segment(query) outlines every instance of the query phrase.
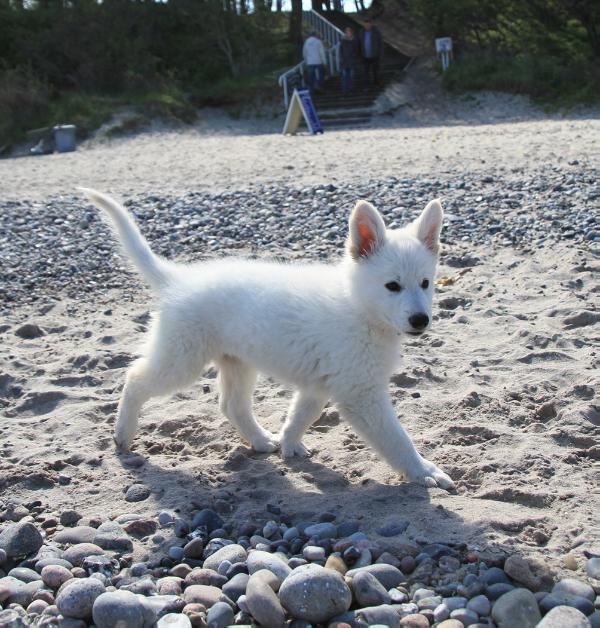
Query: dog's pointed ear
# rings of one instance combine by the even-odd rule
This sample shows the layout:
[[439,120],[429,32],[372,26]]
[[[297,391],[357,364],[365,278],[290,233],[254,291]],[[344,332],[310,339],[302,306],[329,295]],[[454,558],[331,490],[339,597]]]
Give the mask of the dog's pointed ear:
[[366,201],[362,200],[357,202],[349,218],[349,235],[347,248],[351,257],[356,260],[369,257],[379,249],[385,240],[386,227],[382,217],[375,207]]
[[411,229],[416,237],[433,253],[437,255],[439,251],[439,239],[443,221],[443,210],[439,199],[435,199],[428,204],[418,218],[411,224]]

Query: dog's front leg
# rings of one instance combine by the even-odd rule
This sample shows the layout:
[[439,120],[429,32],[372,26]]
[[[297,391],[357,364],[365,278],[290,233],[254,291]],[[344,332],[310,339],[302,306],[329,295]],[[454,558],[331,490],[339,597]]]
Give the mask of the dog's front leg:
[[385,459],[392,467],[402,473],[407,480],[431,487],[437,486],[447,490],[452,490],[456,487],[450,477],[431,462],[423,458],[416,450],[409,436],[398,420],[389,396],[385,391],[375,392],[362,390],[354,392],[350,397],[339,402],[340,411],[355,428]]

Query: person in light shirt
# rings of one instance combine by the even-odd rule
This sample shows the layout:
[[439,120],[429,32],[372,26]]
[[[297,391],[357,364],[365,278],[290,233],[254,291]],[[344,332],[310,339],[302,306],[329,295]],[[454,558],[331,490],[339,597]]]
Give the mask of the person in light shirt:
[[303,47],[303,57],[305,62],[308,67],[309,83],[309,88],[311,92],[322,89],[323,82],[325,77],[325,70],[326,56],[323,44],[317,33],[313,31],[306,40]]

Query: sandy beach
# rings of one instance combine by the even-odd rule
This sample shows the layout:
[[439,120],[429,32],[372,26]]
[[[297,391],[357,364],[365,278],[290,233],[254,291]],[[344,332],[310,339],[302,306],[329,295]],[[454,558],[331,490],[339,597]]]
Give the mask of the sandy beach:
[[[358,520],[361,530],[394,554],[419,541],[463,544],[489,557],[516,554],[540,559],[556,574],[585,579],[585,552],[600,554],[598,477],[600,410],[598,403],[599,271],[600,235],[599,210],[600,120],[593,112],[549,116],[516,100],[490,98],[444,111],[383,117],[365,129],[332,131],[318,137],[279,135],[279,119],[235,120],[207,111],[196,128],[156,130],[109,142],[89,141],[74,153],[0,160],[3,221],[2,260],[14,289],[5,289],[0,322],[0,514],[40,499],[47,516],[72,509],[84,516],[80,523],[131,513],[152,517],[165,510],[188,516],[194,509],[213,508],[227,521],[264,523],[271,518],[266,505],[275,505],[295,523],[333,512],[337,521]],[[112,439],[115,411],[127,364],[137,355],[155,300],[118,255],[102,222],[92,220],[78,242],[78,223],[94,210],[75,195],[78,184],[130,198],[132,207],[155,208],[154,223],[139,222],[151,243],[170,257],[191,260],[230,251],[299,259],[339,255],[353,192],[381,198],[383,214],[402,223],[435,195],[450,199],[431,333],[404,342],[402,363],[389,386],[397,412],[420,451],[450,474],[458,487],[457,494],[405,484],[345,423],[332,406],[306,434],[313,457],[283,462],[277,454],[254,454],[219,412],[215,373],[211,369],[193,388],[168,398],[151,400],[144,408],[132,456],[117,456]],[[292,394],[275,380],[261,376],[255,395],[254,411],[262,425],[277,432]],[[206,218],[212,239],[193,236],[204,226],[169,218],[188,194],[197,192],[197,211],[226,194],[239,194],[235,209],[220,221],[216,210]],[[337,190],[317,207],[331,208],[328,233],[313,221],[307,228],[315,248],[307,251],[300,233],[294,243],[285,238],[311,208],[293,205],[331,183]],[[261,244],[241,229],[262,201],[272,211],[261,225],[270,238]],[[173,538],[165,533],[163,541],[135,539],[133,555],[143,561],[167,549]],[[386,538],[376,532],[384,521],[408,521],[404,533]],[[144,484],[150,496],[136,504],[124,499],[131,484]],[[286,204],[282,214],[264,192],[272,187]]]

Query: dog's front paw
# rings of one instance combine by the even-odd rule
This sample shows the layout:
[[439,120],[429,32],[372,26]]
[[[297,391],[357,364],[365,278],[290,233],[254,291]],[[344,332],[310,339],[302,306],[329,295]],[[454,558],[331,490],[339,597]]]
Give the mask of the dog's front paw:
[[271,453],[277,450],[279,445],[278,444],[276,436],[265,430],[261,436],[254,439],[251,444],[253,450],[258,453]]
[[119,453],[129,453],[131,448],[132,439],[126,438],[116,432],[113,436],[113,438],[116,448]]
[[447,491],[451,492],[456,490],[453,480],[433,463],[422,458],[422,463],[419,469],[406,474],[409,481],[417,483],[430,488],[437,487],[441,488]]
[[309,457],[311,454],[310,450],[304,446],[303,442],[293,443],[287,443],[282,440],[280,444],[281,450],[281,455],[283,459],[291,458],[295,456],[302,457]]

